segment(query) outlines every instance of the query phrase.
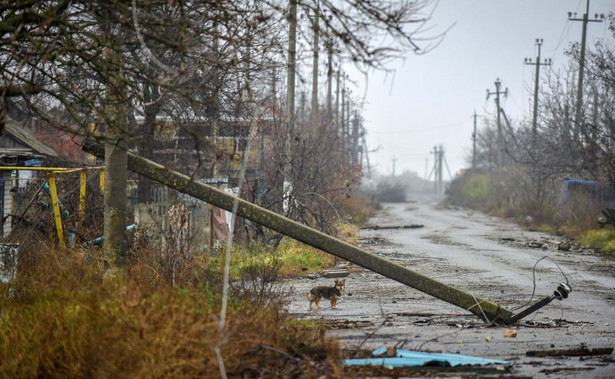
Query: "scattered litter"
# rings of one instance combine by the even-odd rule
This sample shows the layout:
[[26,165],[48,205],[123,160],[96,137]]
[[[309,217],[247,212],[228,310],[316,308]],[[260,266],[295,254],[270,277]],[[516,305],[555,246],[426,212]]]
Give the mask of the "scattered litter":
[[325,278],[334,278],[345,277],[349,275],[349,271],[345,269],[341,269],[339,270],[327,270],[323,271],[323,275],[321,275]]
[[[513,365],[514,361],[498,360],[455,354],[431,353],[403,350],[396,350],[396,357],[385,357],[358,359],[345,359],[343,364],[347,366],[366,365],[397,367],[435,366],[444,366],[477,365],[500,364]],[[387,350],[386,346],[373,351],[372,354],[375,356],[386,354]]]
[[366,238],[360,238],[357,240],[359,244],[370,245],[386,245],[390,244],[387,240],[381,237],[368,237]]
[[488,342],[491,342],[492,338],[493,337],[488,336],[486,338],[485,336],[485,340]]
[[504,337],[515,338],[517,335],[517,330],[507,329],[504,332]]
[[609,347],[597,348],[589,349],[586,345],[581,345],[579,348],[573,349],[548,350],[530,351],[526,351],[526,356],[535,357],[541,357],[552,356],[556,357],[561,356],[585,356],[604,355],[608,355],[613,353],[613,347]]

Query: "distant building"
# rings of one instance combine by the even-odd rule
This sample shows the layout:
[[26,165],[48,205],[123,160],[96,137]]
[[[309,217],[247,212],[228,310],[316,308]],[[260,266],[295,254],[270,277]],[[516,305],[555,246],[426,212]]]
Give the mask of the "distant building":
[[[28,128],[8,117],[5,120],[4,130],[0,136],[0,166],[5,167],[19,167],[40,165],[45,159],[58,156],[55,151],[35,138]],[[5,237],[10,233],[12,221],[11,216],[13,209],[13,194],[12,190],[19,177],[15,171],[8,169],[2,169],[0,172],[0,214],[2,217],[2,224],[0,227],[0,234]]]

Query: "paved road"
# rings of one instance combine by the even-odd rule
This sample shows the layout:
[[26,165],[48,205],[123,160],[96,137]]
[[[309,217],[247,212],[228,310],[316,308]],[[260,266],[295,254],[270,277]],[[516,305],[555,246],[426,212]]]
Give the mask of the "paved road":
[[[346,282],[346,292],[339,302],[336,311],[327,307],[315,312],[308,312],[307,294],[312,286],[332,284],[333,280],[324,278],[294,280],[283,284],[295,290],[288,309],[300,317],[323,319],[335,327],[329,334],[337,336],[346,349],[369,349],[397,344],[411,350],[439,351],[515,361],[513,372],[514,376],[615,378],[615,354],[586,357],[530,357],[525,353],[533,351],[577,349],[582,346],[591,348],[615,347],[615,260],[581,249],[566,251],[556,250],[561,238],[525,230],[514,224],[473,211],[440,205],[439,198],[415,197],[406,203],[386,204],[384,210],[371,220],[373,225],[384,226],[423,224],[420,229],[361,230],[360,237],[364,248],[417,271],[515,311],[523,309],[531,298],[535,282],[534,302],[552,294],[560,282],[568,282],[573,290],[568,299],[553,302],[514,327],[488,327],[477,317],[464,310],[369,271],[353,266]],[[506,329],[517,330],[516,338],[503,337]]]

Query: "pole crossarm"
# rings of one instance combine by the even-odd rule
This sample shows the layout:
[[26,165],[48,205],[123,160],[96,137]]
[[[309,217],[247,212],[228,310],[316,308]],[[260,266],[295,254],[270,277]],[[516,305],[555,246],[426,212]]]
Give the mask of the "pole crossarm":
[[[244,200],[238,199],[237,215],[314,247],[370,270],[469,311],[487,322],[506,322],[512,318],[512,312],[495,303],[485,300],[397,264],[326,234]],[[159,164],[128,152],[128,168],[134,172],[231,212],[236,197],[203,183],[196,181],[188,176],[169,169]],[[94,141],[88,140],[82,150],[99,157],[104,156],[104,148]]]

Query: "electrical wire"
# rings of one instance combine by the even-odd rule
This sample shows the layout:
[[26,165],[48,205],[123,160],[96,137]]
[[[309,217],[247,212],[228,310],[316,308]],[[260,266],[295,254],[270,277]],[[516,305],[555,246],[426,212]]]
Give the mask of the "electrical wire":
[[557,262],[548,256],[544,256],[537,260],[533,267],[532,273],[533,279],[533,286],[532,293],[529,300],[525,303],[521,305],[511,309],[511,310],[515,311],[519,309],[523,308],[529,305],[532,301],[535,295],[536,291],[536,267],[542,260],[547,259],[551,260],[555,264],[566,281],[566,285],[570,287],[569,281],[567,277]]

